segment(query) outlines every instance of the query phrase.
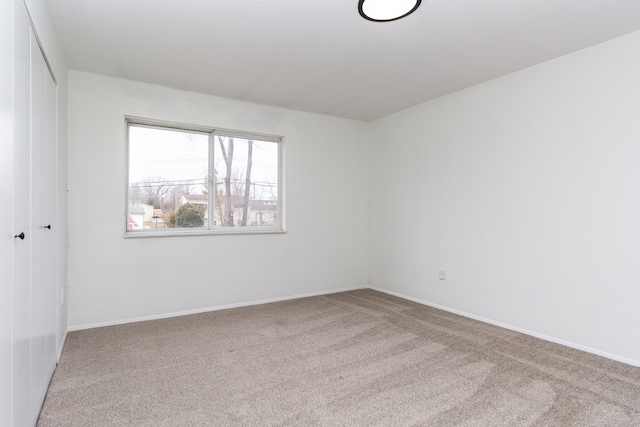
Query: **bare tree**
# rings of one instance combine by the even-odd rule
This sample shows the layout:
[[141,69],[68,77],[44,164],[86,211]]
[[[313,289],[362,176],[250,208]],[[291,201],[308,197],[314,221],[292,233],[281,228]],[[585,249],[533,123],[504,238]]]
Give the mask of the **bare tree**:
[[245,174],[244,196],[243,203],[243,210],[242,215],[241,226],[246,226],[249,207],[249,202],[251,186],[251,172],[252,166],[253,144],[253,140],[248,140],[248,149],[247,166]]
[[219,178],[218,170],[214,170],[215,177],[214,182],[215,208],[223,226],[246,226],[249,221],[251,208],[251,195],[254,140],[247,140],[247,153],[246,168],[243,168],[243,163],[238,164],[238,159],[234,159],[234,150],[235,146],[233,137],[218,136],[218,142],[226,168],[224,176]]
[[129,204],[132,205],[137,205],[142,203],[143,199],[143,192],[139,184],[140,183],[132,183],[129,187],[129,194],[128,192],[129,200]]
[[224,180],[225,188],[225,202],[222,207],[221,221],[223,226],[233,226],[234,224],[233,218],[232,199],[231,187],[232,167],[234,147],[234,141],[233,137],[228,137],[228,149],[226,148],[224,142],[226,137],[218,136],[218,140],[226,166],[226,172]]
[[146,203],[153,206],[158,209],[164,205],[168,192],[171,187],[165,179],[156,177],[148,177],[140,184],[138,184],[142,191],[143,199]]
[[164,211],[170,215],[178,210],[180,206],[180,200],[182,196],[186,194],[190,194],[190,185],[175,185],[170,188],[167,195],[167,200],[163,203],[162,208]]

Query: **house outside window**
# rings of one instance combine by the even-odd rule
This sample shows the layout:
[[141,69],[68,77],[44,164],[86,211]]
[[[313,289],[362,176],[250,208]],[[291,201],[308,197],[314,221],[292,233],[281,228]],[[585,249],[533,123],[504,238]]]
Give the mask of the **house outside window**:
[[284,232],[282,169],[283,137],[277,136],[127,117],[126,121],[127,159],[126,218],[125,237],[189,235],[196,234],[272,233]]

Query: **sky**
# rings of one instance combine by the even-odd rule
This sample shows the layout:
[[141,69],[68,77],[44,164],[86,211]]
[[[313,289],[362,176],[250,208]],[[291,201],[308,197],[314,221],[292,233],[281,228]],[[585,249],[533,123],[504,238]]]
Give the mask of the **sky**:
[[[131,125],[129,129],[129,183],[143,182],[147,180],[159,181],[157,180],[173,181],[192,180],[196,182],[204,182],[208,174],[209,134]],[[251,181],[256,182],[277,182],[278,143],[254,140]],[[234,163],[238,168],[235,174],[243,180],[247,161],[247,140],[235,137],[234,142]],[[217,135],[214,140],[214,165],[220,179],[225,176],[226,166],[220,148]],[[198,187],[195,193],[203,188]]]

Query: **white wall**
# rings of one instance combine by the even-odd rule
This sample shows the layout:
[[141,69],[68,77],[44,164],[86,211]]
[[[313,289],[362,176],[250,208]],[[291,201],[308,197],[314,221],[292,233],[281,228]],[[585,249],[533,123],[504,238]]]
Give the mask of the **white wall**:
[[[370,286],[634,364],[640,364],[640,341],[634,339],[640,320],[640,285],[640,202],[638,189],[640,181],[640,83],[640,33],[636,33],[479,85],[368,124],[261,106],[73,71],[69,78],[69,224],[69,325],[71,329],[202,309],[364,286],[368,268]],[[139,239],[122,239],[125,180],[124,114],[282,135],[286,136],[287,234]],[[437,269],[447,268],[447,281],[437,280]],[[412,262],[419,263],[420,274],[411,274]]]
[[[71,329],[195,310],[367,285],[367,210],[368,166],[363,135],[364,123],[273,108],[74,71],[69,71],[69,325]],[[285,136],[286,208],[287,234],[203,236],[123,239],[123,213],[125,209],[125,115],[281,135]]]
[[[640,308],[640,36],[637,32],[412,108],[375,122],[368,131],[375,142],[371,154],[369,274],[371,286],[503,324],[635,364],[640,364]],[[438,268],[447,268],[447,281],[438,281]],[[420,274],[411,274],[412,261],[420,264]]]

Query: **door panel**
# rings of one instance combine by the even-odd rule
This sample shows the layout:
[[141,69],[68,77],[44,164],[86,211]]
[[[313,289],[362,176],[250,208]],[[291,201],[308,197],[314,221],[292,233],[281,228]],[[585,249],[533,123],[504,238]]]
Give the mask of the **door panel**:
[[0,194],[4,202],[0,211],[0,278],[0,420],[7,420],[11,424],[11,384],[12,322],[12,285],[14,232],[13,227],[13,202],[12,198],[13,180],[13,42],[13,3],[6,1],[0,1],[0,153]]
[[21,0],[14,0],[14,60],[13,95],[14,101],[13,194],[13,234],[25,233],[25,239],[13,238],[13,319],[12,380],[13,426],[26,426],[31,424],[32,419],[29,415],[30,383],[30,281],[30,251],[31,247],[30,188],[30,49],[31,29],[24,5]]
[[48,69],[45,69],[45,83],[46,87],[45,98],[45,182],[46,224],[51,228],[43,229],[46,235],[46,308],[45,336],[46,342],[46,373],[47,379],[51,377],[55,368],[57,359],[57,347],[58,315],[59,306],[57,293],[58,287],[58,272],[57,268],[58,262],[58,236],[59,224],[58,220],[57,165],[57,87]]
[[31,371],[30,398],[30,411],[32,418],[32,426],[37,420],[37,415],[43,401],[48,383],[46,364],[46,333],[47,313],[47,247],[48,229],[44,228],[47,223],[46,189],[45,132],[45,79],[46,65],[34,35],[31,34],[31,169],[31,282],[30,305],[31,326],[30,367]]

